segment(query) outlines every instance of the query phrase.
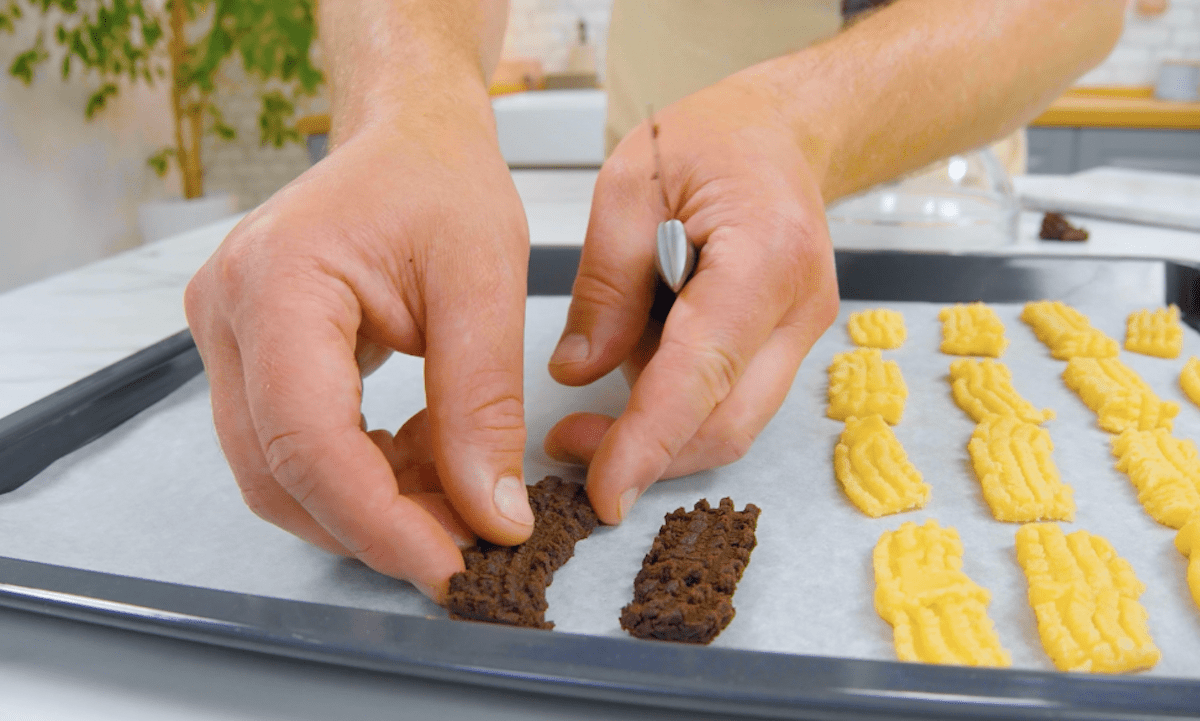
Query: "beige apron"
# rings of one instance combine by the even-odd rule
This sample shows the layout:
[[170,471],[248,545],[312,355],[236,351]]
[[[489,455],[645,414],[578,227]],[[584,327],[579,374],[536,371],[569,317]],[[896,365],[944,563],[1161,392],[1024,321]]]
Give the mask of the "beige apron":
[[[841,26],[840,0],[613,0],[608,39],[606,84],[608,107],[605,134],[607,155],[626,134],[645,119],[648,105],[659,109],[751,65],[801,49],[836,34]],[[1023,132],[1019,131],[993,145],[993,150],[1012,175],[1024,173],[1026,152]]]

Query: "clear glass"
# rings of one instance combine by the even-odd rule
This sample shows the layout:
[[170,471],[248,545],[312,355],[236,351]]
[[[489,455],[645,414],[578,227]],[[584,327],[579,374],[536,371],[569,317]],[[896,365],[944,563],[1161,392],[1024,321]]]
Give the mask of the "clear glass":
[[865,192],[845,199],[826,209],[831,231],[837,247],[896,247],[912,246],[975,249],[1016,243],[1019,207],[1010,177],[1002,164],[991,150],[986,147],[969,153],[953,156],[900,179],[876,186]]

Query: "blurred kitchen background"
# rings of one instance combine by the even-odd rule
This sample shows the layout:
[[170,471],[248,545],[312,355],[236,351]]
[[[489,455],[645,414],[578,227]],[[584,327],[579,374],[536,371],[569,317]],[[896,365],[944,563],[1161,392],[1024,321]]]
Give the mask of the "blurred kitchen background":
[[[99,85],[96,75],[75,71],[65,82],[59,74],[63,51],[48,37],[43,45],[49,59],[38,67],[28,85],[9,71],[0,75],[0,292],[87,263],[173,231],[172,223],[189,213],[169,202],[183,194],[183,179],[176,161],[161,178],[146,160],[175,141],[170,81],[116,83],[119,89],[89,121],[83,111]],[[1102,165],[1200,175],[1200,104],[1195,100],[1196,80],[1173,100],[1154,99],[1163,65],[1182,66],[1182,78],[1200,67],[1200,0],[1133,0],[1123,38],[1105,62],[1081,79],[1076,88],[1036,121],[1029,135],[1029,173],[1066,174]],[[503,64],[493,86],[503,149],[514,167],[597,167],[602,160],[603,90],[606,37],[611,0],[512,0]],[[246,73],[236,56],[220,65],[209,97],[223,125],[237,136],[229,140],[209,131],[201,139],[204,194],[216,217],[253,208],[310,166],[310,152],[320,155],[328,105],[323,86],[314,94],[295,97],[291,123],[299,122],[297,135],[280,147],[259,141],[263,96],[281,85]],[[0,60],[6,70],[24,50],[36,46],[38,29],[50,27],[22,0],[0,0],[0,11],[19,5],[24,16],[0,21]],[[139,209],[159,212],[158,230],[139,227]],[[546,128],[564,127],[562,138],[544,134]],[[319,54],[314,46],[309,59],[319,69]]]

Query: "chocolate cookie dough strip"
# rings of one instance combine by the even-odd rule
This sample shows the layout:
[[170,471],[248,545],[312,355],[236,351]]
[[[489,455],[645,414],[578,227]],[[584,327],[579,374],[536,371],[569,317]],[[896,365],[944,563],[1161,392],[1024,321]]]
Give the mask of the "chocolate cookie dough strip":
[[851,314],[847,324],[848,332],[853,342],[858,346],[885,349],[897,349],[906,341],[906,329],[903,317],[899,312],[888,309],[873,309]]
[[982,487],[984,496],[995,518],[1000,521],[1024,523],[1041,520],[1073,520],[1075,509],[1071,487],[1063,483],[1052,457],[1053,444],[1047,431],[1039,426],[1011,417],[991,415],[978,424],[968,445],[973,467]]
[[951,362],[950,375],[953,396],[957,404],[977,423],[992,414],[1014,417],[1027,422],[1039,424],[1056,416],[1051,409],[1039,410],[1017,393],[1012,384],[1011,371],[1002,363],[990,360],[961,359]]
[[739,513],[729,498],[724,498],[715,510],[704,500],[699,501],[690,513],[681,508],[668,514],[634,582],[634,599],[621,610],[620,626],[635,637],[701,644],[708,644],[726,627],[735,615],[732,597],[756,544],[755,531],[760,509],[750,503]]
[[528,488],[530,505],[535,517],[534,531],[526,542],[515,547],[497,546],[481,540],[478,545],[463,552],[466,570],[451,577],[446,605],[451,618],[545,629],[552,629],[554,624],[545,620],[546,603],[545,592],[557,570],[572,556],[576,542],[587,537],[598,524],[598,519],[589,502],[583,486],[554,476],[549,476]]
[[891,429],[878,414],[862,418],[849,418],[835,448],[834,461],[835,474],[849,498],[858,508],[871,517],[878,517],[924,506],[930,495],[930,486],[924,482],[921,474],[909,461],[903,448]]
[[1000,357],[1009,343],[1004,334],[1004,326],[994,311],[981,302],[969,304],[957,304],[940,310],[938,317],[943,323],[943,340],[940,347],[941,352],[954,355],[971,355]]
[[1117,459],[1115,467],[1129,476],[1138,493],[1138,499],[1150,516],[1163,525],[1178,529],[1192,516],[1200,511],[1200,456],[1192,440],[1174,438],[1164,429],[1145,431],[1130,429],[1113,438],[1112,453]]
[[1076,357],[1111,358],[1118,356],[1119,350],[1117,342],[1092,326],[1085,315],[1059,301],[1041,301],[1026,303],[1020,318],[1034,330],[1035,334],[1051,351],[1051,356],[1062,361]]
[[955,528],[942,528],[932,519],[921,526],[906,521],[897,531],[884,532],[874,549],[873,560],[876,585],[875,606],[880,616],[893,626],[896,652],[900,661],[979,666],[1011,666],[1011,656],[1002,646],[986,610],[990,600],[989,592],[974,582],[961,570],[963,548]]
[[1127,319],[1126,337],[1124,346],[1127,351],[1164,358],[1177,358],[1182,351],[1183,331],[1179,321],[1180,313],[1178,306],[1171,305],[1167,308],[1160,308],[1153,311],[1143,310],[1130,314]]
[[896,361],[883,361],[880,350],[871,348],[861,348],[856,350],[837,354],[828,370],[829,380],[827,417],[842,421],[853,416],[862,417],[878,413],[889,423],[894,425],[901,420],[908,391]]
[[1148,430],[1159,428],[1171,429],[1179,408],[1177,403],[1161,400],[1137,374],[1116,358],[1072,358],[1063,373],[1064,381],[1098,417],[1098,423],[1102,429],[1117,434],[1129,428]]
[[1181,388],[1190,400],[1196,405],[1200,406],[1200,360],[1193,356],[1185,364],[1180,375],[1179,382]]
[[1187,582],[1193,599],[1200,608],[1200,514],[1196,514],[1180,529],[1175,538],[1175,545],[1178,550],[1189,559],[1187,569]]
[[1029,582],[1029,601],[1035,613],[1043,646],[1057,668],[1064,671],[1127,672],[1148,669],[1157,663],[1161,655],[1148,632],[1146,610],[1137,600],[1145,589],[1128,562],[1118,556],[1107,540],[1082,530],[1066,535],[1054,522],[1023,525],[1016,533],[1017,558]]

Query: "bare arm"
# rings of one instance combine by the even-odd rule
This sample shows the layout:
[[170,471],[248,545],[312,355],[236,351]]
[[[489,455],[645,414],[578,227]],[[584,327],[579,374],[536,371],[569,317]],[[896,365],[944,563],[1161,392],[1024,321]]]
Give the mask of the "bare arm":
[[367,123],[393,121],[397,113],[420,114],[422,108],[440,104],[487,101],[486,88],[500,57],[508,12],[508,0],[326,0],[318,6],[321,45],[330,68],[334,144]]
[[747,73],[772,89],[820,178],[822,191],[827,202],[960,151],[980,146],[1025,125],[1080,75],[1101,61],[1114,46],[1122,30],[1125,0],[1015,0],[995,2],[948,0],[900,0],[876,11],[837,36],[818,46],[756,66]]

